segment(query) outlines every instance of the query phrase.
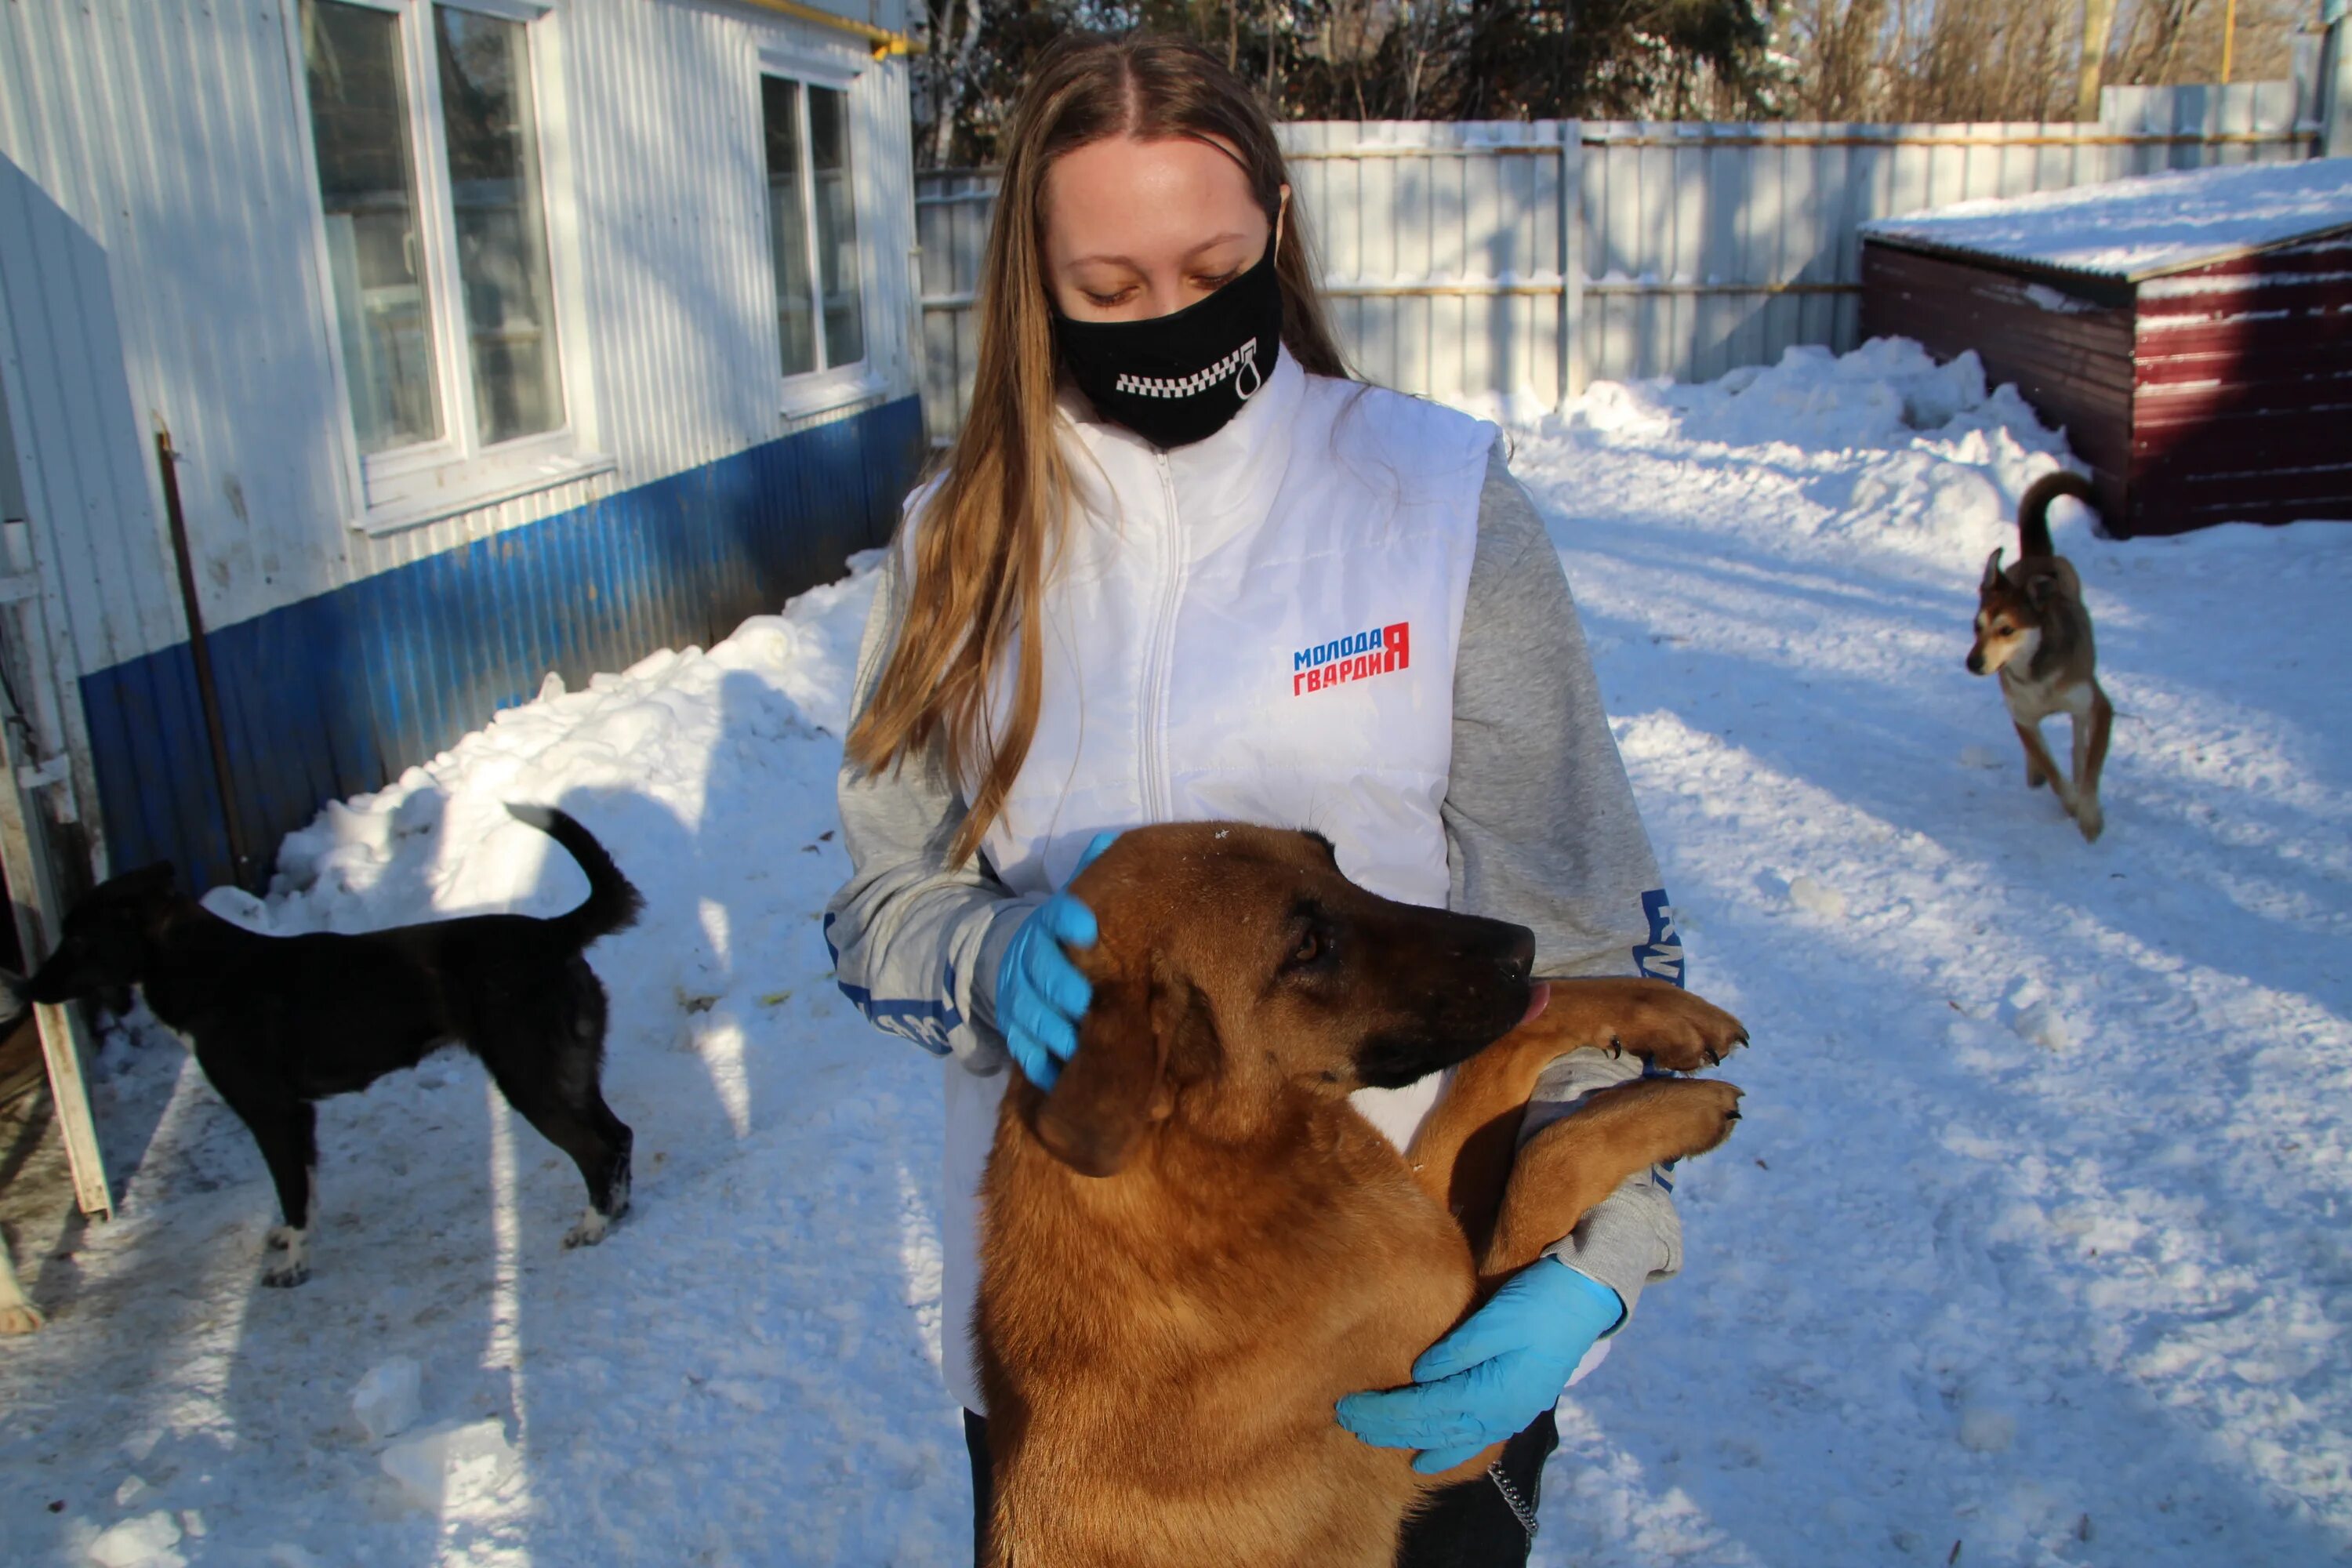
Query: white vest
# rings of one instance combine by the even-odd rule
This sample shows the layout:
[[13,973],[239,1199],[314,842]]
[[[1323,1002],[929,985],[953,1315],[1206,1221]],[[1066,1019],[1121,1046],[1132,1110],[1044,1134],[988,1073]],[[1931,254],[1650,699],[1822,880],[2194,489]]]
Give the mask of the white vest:
[[[1058,889],[1096,833],[1171,821],[1228,819],[1321,830],[1351,879],[1394,900],[1442,908],[1451,889],[1441,806],[1449,782],[1454,668],[1493,426],[1432,403],[1303,373],[1286,352],[1262,389],[1216,436],[1165,455],[1068,397],[1062,434],[1077,476],[1079,509],[1037,617],[1045,634],[1040,722],[1020,773],[982,847],[996,874],[1017,894]],[[1006,1079],[977,1076],[947,1063],[943,1350],[948,1384],[970,1409],[982,1408],[968,1339],[976,1287],[976,1194]],[[1404,1089],[1360,1091],[1356,1107],[1402,1148],[1437,1095],[1435,1075]]]

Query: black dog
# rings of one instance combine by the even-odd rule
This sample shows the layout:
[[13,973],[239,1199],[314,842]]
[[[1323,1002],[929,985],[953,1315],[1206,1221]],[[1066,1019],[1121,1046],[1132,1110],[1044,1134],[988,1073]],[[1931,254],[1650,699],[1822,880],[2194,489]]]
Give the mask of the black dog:
[[510,815],[552,837],[580,864],[592,887],[587,901],[560,918],[488,914],[362,934],[257,935],[220,918],[175,890],[172,866],[155,865],[103,882],[68,915],[60,945],[26,987],[33,1000],[52,1004],[138,983],[155,1016],[189,1037],[205,1075],[255,1136],[278,1190],[284,1222],[268,1239],[285,1256],[264,1271],[264,1284],[290,1287],[305,1280],[316,1157],[314,1100],[359,1090],[446,1044],[462,1044],[480,1058],[509,1104],[577,1163],[589,1189],[590,1209],[564,1239],[567,1247],[596,1243],[629,1205],[633,1133],[606,1106],[599,1088],[608,1004],[602,984],[581,955],[589,943],[632,924],[643,900],[592,834],[561,810],[509,805]]

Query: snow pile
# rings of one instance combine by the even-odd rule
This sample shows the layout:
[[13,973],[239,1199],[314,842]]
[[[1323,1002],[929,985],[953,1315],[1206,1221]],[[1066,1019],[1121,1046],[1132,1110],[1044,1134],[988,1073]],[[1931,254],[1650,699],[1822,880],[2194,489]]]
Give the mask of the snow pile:
[[1859,545],[1903,551],[1951,568],[2004,543],[2014,549],[2014,498],[2064,453],[2063,440],[2042,428],[2011,385],[1988,391],[1981,364],[1972,353],[1938,365],[1915,342],[1885,338],[1841,358],[1819,347],[1793,346],[1775,366],[1743,367],[1711,384],[1599,383],[1541,431],[1566,438],[1576,452],[1635,457],[1645,472],[1667,461],[1675,470],[1671,492],[1695,505],[1714,505],[1757,484],[1759,464],[1770,477],[1802,480],[1792,504],[1757,520],[1788,549],[1817,544],[1842,554]]
[[445,1426],[419,1433],[388,1447],[380,1457],[381,1468],[398,1484],[408,1502],[436,1513],[492,1499],[516,1473],[517,1458],[499,1420],[489,1420]]
[[189,1560],[173,1549],[184,1539],[180,1526],[167,1511],[158,1510],[115,1525],[98,1537],[88,1549],[88,1561],[98,1568],[181,1568]]
[[[1701,990],[1741,1015],[1756,1040],[1724,1069],[1748,1091],[1732,1142],[1678,1172],[1686,1276],[1650,1293],[1605,1367],[1565,1402],[1535,1559],[1546,1567],[1760,1563],[2305,1564],[2352,1550],[2352,1380],[2344,1353],[2352,1174],[2352,689],[2344,681],[2352,530],[2324,524],[2109,544],[2071,502],[2053,515],[2097,614],[2102,677],[2119,710],[2102,841],[2085,846],[2046,791],[2030,792],[1994,686],[1963,673],[1977,575],[2024,487],[2067,454],[2009,392],[1895,342],[1839,358],[1811,350],[1705,386],[1606,385],[1517,437],[1515,465],[1549,514]],[[556,912],[582,896],[579,872],[501,803],[544,801],[579,816],[648,897],[644,921],[590,952],[613,999],[606,1096],[635,1131],[636,1208],[598,1248],[562,1252],[580,1181],[458,1054],[320,1108],[321,1205],[310,1284],[284,1292],[255,1283],[274,1200],[254,1145],[160,1030],[109,1046],[95,1092],[126,1202],[117,1223],[16,1251],[52,1326],[0,1356],[0,1503],[13,1563],[956,1564],[968,1548],[961,1419],[940,1389],[938,1222],[939,1068],[858,1020],[835,993],[816,916],[846,869],[832,811],[851,664],[872,581],[856,575],[704,650],[671,652],[516,709],[377,795],[334,805],[286,843],[270,898],[215,904],[270,930],[355,929],[486,909]]]
[[371,1369],[354,1389],[352,1398],[352,1415],[371,1440],[381,1441],[395,1436],[415,1423],[421,1412],[421,1366],[413,1357],[396,1356]]
[[2073,271],[2137,279],[2239,251],[2352,226],[2352,162],[2333,158],[2175,171],[2011,197],[1979,199],[1864,225],[1864,235],[2026,261]]

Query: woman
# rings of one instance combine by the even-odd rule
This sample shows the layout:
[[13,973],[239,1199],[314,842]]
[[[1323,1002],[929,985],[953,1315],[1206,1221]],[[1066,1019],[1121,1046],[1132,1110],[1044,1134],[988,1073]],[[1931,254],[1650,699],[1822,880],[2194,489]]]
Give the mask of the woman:
[[[1680,952],[1554,552],[1487,424],[1345,378],[1270,124],[1247,90],[1205,53],[1173,40],[1074,38],[1045,58],[1014,113],[979,300],[980,353],[969,418],[940,474],[912,498],[866,632],[839,804],[855,873],[825,916],[842,988],[877,1026],[917,1039],[947,1061],[946,1377],[968,1410],[978,1527],[988,1512],[983,1417],[966,1336],[975,1284],[974,1197],[1009,1063],[1045,1086],[1074,1050],[1088,990],[1064,950],[1095,939],[1093,914],[1060,889],[1098,835],[1150,822],[1213,818],[1319,827],[1350,878],[1382,896],[1508,919],[1536,931],[1538,974],[1680,974]],[[1490,1480],[1450,1488],[1408,1534],[1404,1564],[1523,1563],[1559,1392],[1652,1281],[1679,1268],[1679,1229],[1663,1181],[1633,1181],[1421,1360],[1412,1388],[1349,1396],[1337,1416],[1368,1443],[1416,1449],[1429,1472],[1509,1437]],[[1547,1073],[1529,1128],[1638,1068],[1584,1050]],[[1357,1107],[1402,1146],[1437,1093],[1436,1078],[1398,1091],[1363,1091]]]

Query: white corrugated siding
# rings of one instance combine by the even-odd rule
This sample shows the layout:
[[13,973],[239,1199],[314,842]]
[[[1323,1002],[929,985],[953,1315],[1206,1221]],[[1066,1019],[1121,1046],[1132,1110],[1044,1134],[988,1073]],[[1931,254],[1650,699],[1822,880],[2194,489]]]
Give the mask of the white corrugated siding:
[[[903,62],[875,62],[856,39],[767,11],[666,0],[564,0],[534,29],[533,48],[552,50],[562,90],[541,98],[550,169],[556,265],[575,296],[562,301],[565,354],[585,359],[583,445],[617,458],[617,471],[380,538],[359,533],[329,340],[334,318],[316,256],[317,195],[300,130],[308,111],[282,0],[225,0],[205,6],[148,0],[0,5],[0,152],[93,241],[119,322],[132,429],[88,396],[49,422],[72,427],[74,457],[47,442],[37,460],[72,463],[79,510],[60,541],[79,668],[92,671],[184,638],[152,451],[152,420],[166,420],[184,458],[179,477],[208,625],[225,626],[624,488],[712,461],[798,427],[782,414],[757,84],[762,43],[856,67],[855,159],[870,355],[887,397],[916,390],[908,339],[912,214]],[[39,274],[45,298],[10,307],[66,339],[93,279],[52,266]]]
[[[1859,225],[1864,219],[2174,167],[2308,156],[2295,85],[2279,81],[2214,88],[2108,89],[2100,124],[1696,124],[1645,122],[1290,123],[1279,127],[1299,205],[1310,223],[1341,344],[1359,372],[1377,382],[1484,411],[1533,412],[1591,378],[1712,378],[1737,365],[1774,362],[1792,343],[1853,346],[1859,324]],[[992,174],[960,170],[924,175],[918,198],[923,237],[928,422],[935,440],[957,428],[976,358],[971,295],[991,211]]]

